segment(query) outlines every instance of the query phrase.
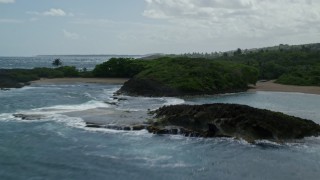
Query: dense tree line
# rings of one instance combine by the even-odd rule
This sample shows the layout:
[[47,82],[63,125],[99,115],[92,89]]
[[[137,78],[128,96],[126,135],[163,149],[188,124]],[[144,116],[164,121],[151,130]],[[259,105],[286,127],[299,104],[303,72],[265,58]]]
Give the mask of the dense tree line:
[[74,67],[72,66],[61,66],[57,68],[45,68],[23,69],[0,69],[0,88],[16,88],[21,87],[27,84],[31,81],[37,80],[41,78],[52,78],[73,77],[77,77],[90,76],[90,73],[81,72]]
[[255,84],[258,79],[258,70],[253,67],[238,63],[223,61],[214,61],[202,58],[196,58],[198,59],[183,57],[164,57],[152,60],[138,60],[125,58],[112,59],[100,65],[97,65],[93,71],[93,75],[99,77],[133,77],[137,79],[145,79],[156,82],[173,89],[186,93],[190,93],[203,94],[208,93],[238,90],[246,89],[248,84]]
[[299,50],[294,49],[270,51],[264,51],[264,50],[252,53],[246,54],[238,54],[231,57],[220,57],[215,59],[242,63],[256,68],[259,70],[259,79],[267,79],[265,80],[277,79],[276,83],[277,82],[282,84],[303,85],[311,85],[320,86],[320,51],[311,51],[307,47]]
[[136,60],[132,58],[111,58],[111,59],[101,64],[98,65],[97,64],[92,73],[95,77],[112,77],[127,78],[132,77],[144,69],[144,65],[145,65],[144,61],[140,60]]

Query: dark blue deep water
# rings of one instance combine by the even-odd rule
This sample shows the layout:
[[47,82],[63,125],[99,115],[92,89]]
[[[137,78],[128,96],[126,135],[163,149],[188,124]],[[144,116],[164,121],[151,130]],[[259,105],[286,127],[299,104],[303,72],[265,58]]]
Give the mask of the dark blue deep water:
[[[129,123],[131,119],[139,118],[149,108],[153,109],[165,104],[194,103],[209,103],[216,102],[237,103],[284,112],[289,114],[311,119],[320,124],[320,96],[295,93],[275,93],[269,92],[245,93],[185,99],[171,98],[142,98],[124,97],[128,100],[119,102],[118,107],[104,103],[112,100],[112,93],[121,86],[118,85],[80,84],[62,85],[49,85],[34,85],[20,89],[13,89],[9,91],[0,91],[0,179],[104,179],[280,179],[300,179],[317,180],[320,176],[320,138],[311,137],[295,142],[280,145],[269,142],[261,142],[255,145],[249,144],[244,141],[225,138],[208,139],[184,137],[177,135],[160,136],[149,134],[144,130],[135,132],[129,132],[103,129],[85,128],[84,119],[108,119],[109,116],[115,118],[112,112],[120,112],[119,118]],[[35,114],[44,115],[40,120],[26,121],[13,117],[14,113]],[[115,123],[118,119],[113,119]]]

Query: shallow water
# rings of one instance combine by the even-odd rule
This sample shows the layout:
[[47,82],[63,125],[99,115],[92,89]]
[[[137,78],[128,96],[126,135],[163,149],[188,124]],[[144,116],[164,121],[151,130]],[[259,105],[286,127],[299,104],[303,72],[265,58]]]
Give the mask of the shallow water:
[[[131,123],[132,119],[144,121],[142,116],[147,113],[148,109],[154,109],[163,105],[184,103],[197,104],[218,102],[246,104],[256,107],[279,111],[313,120],[320,124],[320,113],[318,109],[320,101],[320,96],[295,93],[282,93],[268,92],[244,93],[183,99],[173,98],[153,98],[121,97],[127,100],[120,101],[115,105],[111,105],[104,102],[116,102],[112,97],[114,91],[118,89],[120,85],[79,84],[68,85],[40,85],[0,92],[0,179],[306,179],[317,180],[320,175],[320,138],[313,137],[281,145],[262,141],[255,145],[249,144],[244,141],[227,138],[217,138],[213,139],[193,138],[174,135],[159,136],[150,134],[145,131],[129,132],[103,129],[85,128],[84,120],[94,119],[100,121],[113,119],[113,123],[117,122],[117,117],[121,118],[121,123]],[[13,117],[14,113],[41,114],[45,116],[41,120],[25,121]],[[122,117],[109,114],[114,112],[118,112]]]

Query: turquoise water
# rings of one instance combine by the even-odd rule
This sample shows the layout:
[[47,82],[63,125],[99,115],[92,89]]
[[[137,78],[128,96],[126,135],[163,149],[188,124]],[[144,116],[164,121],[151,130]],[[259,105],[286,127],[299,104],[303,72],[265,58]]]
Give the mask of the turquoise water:
[[[274,110],[314,120],[315,122],[320,123],[320,96],[296,93],[282,93],[268,92],[244,93],[183,99],[175,98],[155,98],[121,97],[127,100],[119,101],[117,105],[111,105],[105,102],[113,102],[112,94],[121,86],[116,85],[82,84],[56,85],[48,84],[27,87],[5,91],[0,91],[0,179],[128,179],[280,179],[302,179],[317,180],[320,176],[320,138],[311,137],[302,140],[281,145],[262,141],[254,145],[246,143],[245,141],[225,138],[206,139],[185,137],[177,135],[169,135],[161,136],[149,134],[145,130],[134,132],[129,132],[103,129],[85,128],[84,120],[109,121],[113,123],[120,121],[129,124],[133,121],[142,121],[148,109],[154,109],[163,105],[186,103],[195,104],[219,102],[246,104],[256,107]],[[35,114],[43,115],[40,120],[24,121],[13,117],[14,113]]]

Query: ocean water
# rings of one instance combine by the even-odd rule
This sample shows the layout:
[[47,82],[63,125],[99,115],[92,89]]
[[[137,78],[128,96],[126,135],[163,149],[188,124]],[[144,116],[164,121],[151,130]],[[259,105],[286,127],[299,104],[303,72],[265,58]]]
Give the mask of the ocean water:
[[[212,103],[217,102],[246,104],[256,107],[269,109],[314,120],[315,122],[320,123],[320,96],[297,93],[260,92],[254,93],[243,93],[191,98],[162,98],[122,97],[123,101],[117,101],[112,98],[113,94],[121,85],[78,84],[58,84],[33,85],[19,89],[12,89],[8,91],[0,91],[0,179],[19,179],[23,180],[52,179],[75,179],[79,180],[96,179],[210,179],[236,180],[241,179],[271,179],[278,180],[287,179],[296,180],[301,179],[318,180],[320,176],[320,138],[312,137],[297,141],[284,144],[276,144],[265,140],[253,145],[241,140],[229,138],[217,138],[211,139],[184,137],[179,135],[153,135],[144,130],[133,132],[103,129],[85,128],[85,121],[105,122],[112,124],[132,124],[146,121],[148,109],[155,109],[163,105],[187,103],[192,104]],[[18,113],[41,116],[38,120],[22,120],[13,116]]]
[[[8,180],[69,179],[85,180],[90,179],[163,179],[214,179],[233,180],[246,179],[250,180],[263,179],[267,180],[298,179],[318,180],[320,176],[320,138],[312,137],[297,141],[284,144],[276,144],[265,140],[253,145],[241,140],[229,138],[219,138],[211,139],[184,137],[179,135],[166,135],[162,136],[150,134],[145,130],[130,132],[117,130],[90,128],[85,128],[85,122],[92,122],[125,125],[145,122],[149,117],[147,113],[148,109],[155,109],[164,105],[188,103],[193,104],[213,103],[217,102],[245,104],[255,107],[268,109],[312,120],[320,124],[320,95],[293,93],[264,92],[250,93],[241,93],[213,96],[186,98],[164,98],[122,97],[121,101],[113,100],[113,94],[121,85],[107,85],[75,83],[57,85],[51,84],[33,85],[19,89],[12,89],[8,91],[0,91],[0,179]],[[0,57],[0,68],[18,68],[51,67],[51,63],[54,58],[61,58],[65,65],[91,69],[97,64],[107,61],[111,56],[38,56],[36,57]],[[36,115],[40,119],[34,120],[23,120],[14,117],[14,114]]]
[[113,57],[119,58],[120,57],[125,57],[139,58],[143,56],[133,55],[46,55],[48,56],[44,56],[22,57],[1,57],[0,55],[0,69],[11,69],[16,68],[31,69],[35,67],[52,67],[52,63],[54,59],[59,58],[60,58],[64,66],[74,66],[79,69],[86,68],[89,70],[94,69],[95,65],[100,64],[108,60]]

